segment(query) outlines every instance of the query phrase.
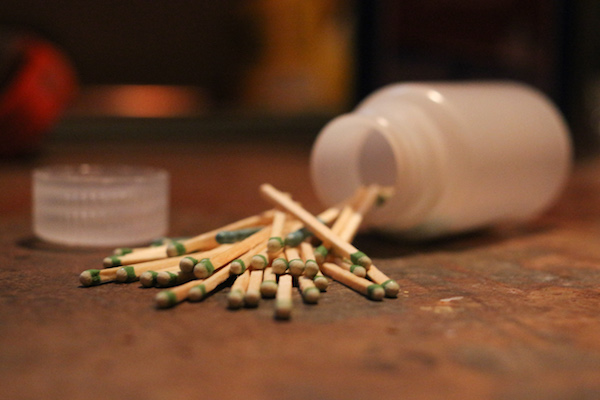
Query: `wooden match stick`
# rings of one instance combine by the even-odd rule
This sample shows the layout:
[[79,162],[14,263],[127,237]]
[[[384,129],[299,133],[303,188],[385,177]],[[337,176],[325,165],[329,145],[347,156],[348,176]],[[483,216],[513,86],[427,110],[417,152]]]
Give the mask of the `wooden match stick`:
[[79,278],[81,285],[86,287],[98,285],[103,283],[115,281],[117,276],[117,272],[121,267],[111,267],[113,268],[99,269],[91,269],[83,271],[80,275]]
[[293,306],[292,299],[292,276],[288,274],[280,276],[276,295],[275,306],[275,318],[280,319],[288,319],[290,318]]
[[272,260],[271,264],[272,270],[276,275],[280,275],[284,274],[287,270],[289,266],[288,260],[287,259],[283,253],[282,256],[276,258]]
[[330,260],[338,266],[348,271],[361,278],[365,278],[367,275],[367,271],[361,266],[352,264],[347,260],[343,259],[339,257],[332,257]]
[[314,282],[316,287],[321,291],[326,291],[329,285],[329,280],[325,277],[321,271],[319,271],[315,276],[313,279],[313,283]]
[[284,246],[283,235],[283,231],[286,219],[286,215],[283,211],[275,210],[271,229],[271,236],[267,243],[267,254],[272,255],[278,253],[282,250]]
[[[302,242],[307,238],[313,235],[307,227],[301,227],[303,228],[296,229],[292,231],[286,236],[285,243],[287,246],[294,247],[298,246]],[[330,225],[338,216],[340,211],[340,207],[332,207],[317,215],[317,219],[321,222],[326,225]]]
[[284,251],[286,258],[288,261],[288,268],[289,272],[293,277],[297,277],[303,274],[305,269],[305,264],[300,255],[298,248],[294,247],[286,247]]
[[316,261],[313,247],[310,243],[306,242],[302,242],[300,245],[300,252],[303,260],[305,264],[304,275],[309,278],[313,279],[319,271],[319,267]]
[[177,256],[196,251],[213,248],[217,246],[216,236],[223,231],[230,231],[270,224],[273,218],[273,210],[269,210],[261,214],[249,217],[224,226],[220,228],[207,232],[185,240],[172,243],[167,246],[166,251],[169,256]]
[[215,237],[216,241],[221,244],[230,243],[234,243],[242,240],[255,233],[265,226],[260,226],[258,227],[252,227],[229,231],[222,231],[218,233]]
[[196,279],[170,289],[163,290],[156,295],[155,298],[156,306],[159,308],[166,308],[171,307],[184,300],[188,298],[188,294],[192,287],[202,284],[204,280]]
[[277,282],[277,276],[273,271],[271,266],[264,268],[263,278],[260,287],[260,292],[263,298],[271,298],[275,297],[277,290],[278,285]]
[[391,279],[384,273],[376,267],[373,264],[367,273],[367,276],[374,282],[380,285],[384,288],[386,297],[394,298],[398,295],[400,288],[398,284],[395,280]]
[[371,259],[364,253],[355,248],[353,245],[340,239],[337,235],[333,234],[329,228],[320,222],[311,214],[298,204],[293,201],[286,195],[279,191],[269,184],[261,184],[260,189],[261,193],[269,200],[278,206],[280,206],[300,220],[321,240],[327,245],[331,245],[338,255],[351,259],[352,263],[363,266],[366,270],[371,264]]
[[240,308],[243,304],[244,300],[244,296],[248,287],[250,275],[250,270],[246,269],[242,274],[238,275],[232,286],[230,291],[227,296],[228,302],[228,307],[231,309],[236,309]]
[[133,252],[120,256],[115,255],[104,258],[103,263],[103,267],[108,268],[118,266],[133,264],[149,261],[163,259],[167,258],[167,245],[162,245],[160,246],[150,247]]
[[354,210],[344,223],[343,228],[338,234],[342,240],[352,242],[366,214],[374,207],[381,192],[381,187],[378,185],[370,185],[365,188],[363,193],[357,201],[354,207]]
[[363,278],[360,278],[350,272],[343,269],[332,263],[326,262],[321,265],[321,271],[335,280],[356,291],[364,295],[369,299],[379,301],[383,299],[385,293],[383,287],[368,280]]
[[[178,265],[181,269],[181,263],[186,256],[181,256],[177,257],[172,257],[150,261],[119,267],[118,268],[116,276],[116,281],[123,283],[126,282],[132,282],[138,279],[143,272],[154,270],[160,270]],[[193,253],[194,256],[199,258],[210,257],[214,252],[223,251],[221,247],[225,246],[227,248],[232,245],[222,245],[217,248],[201,252]]]
[[210,293],[218,286],[227,280],[231,276],[230,271],[229,265],[226,265],[213,274],[208,278],[198,285],[193,286],[189,291],[188,296],[188,301],[199,301],[203,299]]
[[[340,212],[338,217],[333,224],[331,228],[331,232],[335,235],[339,236],[343,230],[345,226],[347,221],[352,217],[353,211],[349,205],[345,205]],[[326,243],[323,243],[315,249],[315,259],[318,264],[322,264],[326,259],[330,249],[330,245]]]
[[257,306],[261,296],[260,291],[260,287],[262,280],[263,274],[263,270],[251,270],[250,277],[248,287],[246,292],[244,296],[244,305],[247,307],[255,307]]
[[254,247],[261,245],[266,242],[271,232],[269,228],[265,227],[254,234],[239,242],[229,245],[232,246],[210,257],[203,258],[194,266],[193,271],[194,275],[198,278],[205,278],[211,275],[216,270],[245,253]]
[[320,297],[320,290],[316,286],[312,279],[305,276],[298,277],[298,284],[300,292],[304,301],[309,304],[313,304],[317,303]]

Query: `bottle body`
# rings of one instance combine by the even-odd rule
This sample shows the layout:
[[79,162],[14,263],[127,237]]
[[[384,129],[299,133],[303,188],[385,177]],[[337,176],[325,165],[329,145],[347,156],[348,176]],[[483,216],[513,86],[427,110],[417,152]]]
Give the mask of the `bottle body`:
[[366,222],[372,227],[416,237],[433,237],[478,228],[505,221],[517,221],[532,217],[546,209],[559,193],[568,175],[572,156],[568,130],[559,112],[543,95],[524,85],[506,82],[398,84],[382,88],[366,98],[352,113],[340,116],[325,126],[316,140],[311,157],[311,171],[315,190],[325,205],[335,204],[352,193],[360,185],[374,183],[393,187],[394,194],[387,203],[368,215]]

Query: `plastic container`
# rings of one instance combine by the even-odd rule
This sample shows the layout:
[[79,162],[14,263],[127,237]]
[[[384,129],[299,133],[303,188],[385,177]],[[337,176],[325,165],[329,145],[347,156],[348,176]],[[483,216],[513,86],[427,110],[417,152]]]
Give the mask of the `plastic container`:
[[57,244],[73,246],[127,246],[146,243],[165,235],[168,229],[169,177],[167,172],[159,169],[143,167],[90,165],[84,164],[45,167],[35,170],[33,174],[33,222],[35,234],[43,240]]
[[536,216],[550,205],[562,188],[570,170],[572,153],[568,129],[560,113],[545,96],[533,88],[513,82],[460,82],[454,83],[419,83],[397,84],[381,88],[361,102],[353,112],[337,117],[325,126],[316,140],[311,157],[311,171],[315,190],[325,205],[333,205],[352,194],[359,185],[375,183],[394,187],[394,196],[366,217],[367,226],[418,238],[428,238],[485,227],[496,223],[521,221]]

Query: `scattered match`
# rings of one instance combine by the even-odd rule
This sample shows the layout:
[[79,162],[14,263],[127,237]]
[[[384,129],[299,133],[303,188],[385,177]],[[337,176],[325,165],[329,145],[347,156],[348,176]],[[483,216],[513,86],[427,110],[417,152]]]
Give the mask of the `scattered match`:
[[303,307],[316,305],[331,284],[339,284],[371,300],[378,301],[397,298],[400,288],[397,282],[373,264],[372,259],[351,244],[369,211],[393,193],[388,189],[374,185],[361,187],[347,200],[316,215],[310,213],[288,195],[267,184],[260,186],[260,193],[274,208],[192,237],[179,239],[162,239],[145,247],[115,249],[114,254],[103,260],[104,269],[89,269],[80,273],[79,278],[80,286],[87,287],[114,282],[127,283],[139,281],[143,288],[166,288],[155,294],[155,304],[158,309],[170,308],[184,301],[197,302],[222,289],[230,287],[226,292],[228,309],[273,307],[275,320],[290,320],[295,299],[299,297],[298,304]]

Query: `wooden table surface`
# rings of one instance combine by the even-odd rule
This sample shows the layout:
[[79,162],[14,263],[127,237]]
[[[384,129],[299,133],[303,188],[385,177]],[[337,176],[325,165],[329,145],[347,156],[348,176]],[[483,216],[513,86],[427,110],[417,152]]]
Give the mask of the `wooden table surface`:
[[227,310],[225,288],[199,303],[183,303],[170,310],[156,310],[153,301],[156,289],[142,289],[139,284],[109,284],[88,288],[79,287],[78,276],[82,270],[99,267],[108,249],[68,249],[43,243],[32,236],[30,209],[30,173],[35,166],[67,162],[147,164],[166,168],[172,176],[171,235],[195,235],[268,208],[258,193],[258,185],[265,181],[291,193],[313,213],[321,210],[311,189],[308,168],[309,146],[296,143],[156,142],[144,143],[88,142],[51,142],[37,158],[0,162],[0,246],[0,397],[8,399],[180,399],[184,398],[229,399],[492,399],[600,399],[600,161],[580,161],[566,190],[555,206],[539,219],[518,227],[503,228],[426,244],[411,244],[373,234],[362,234],[355,243],[401,286],[400,298],[373,302],[334,282],[316,305],[306,305],[295,295],[291,321],[283,322],[273,319],[273,301],[262,301],[257,309]]

